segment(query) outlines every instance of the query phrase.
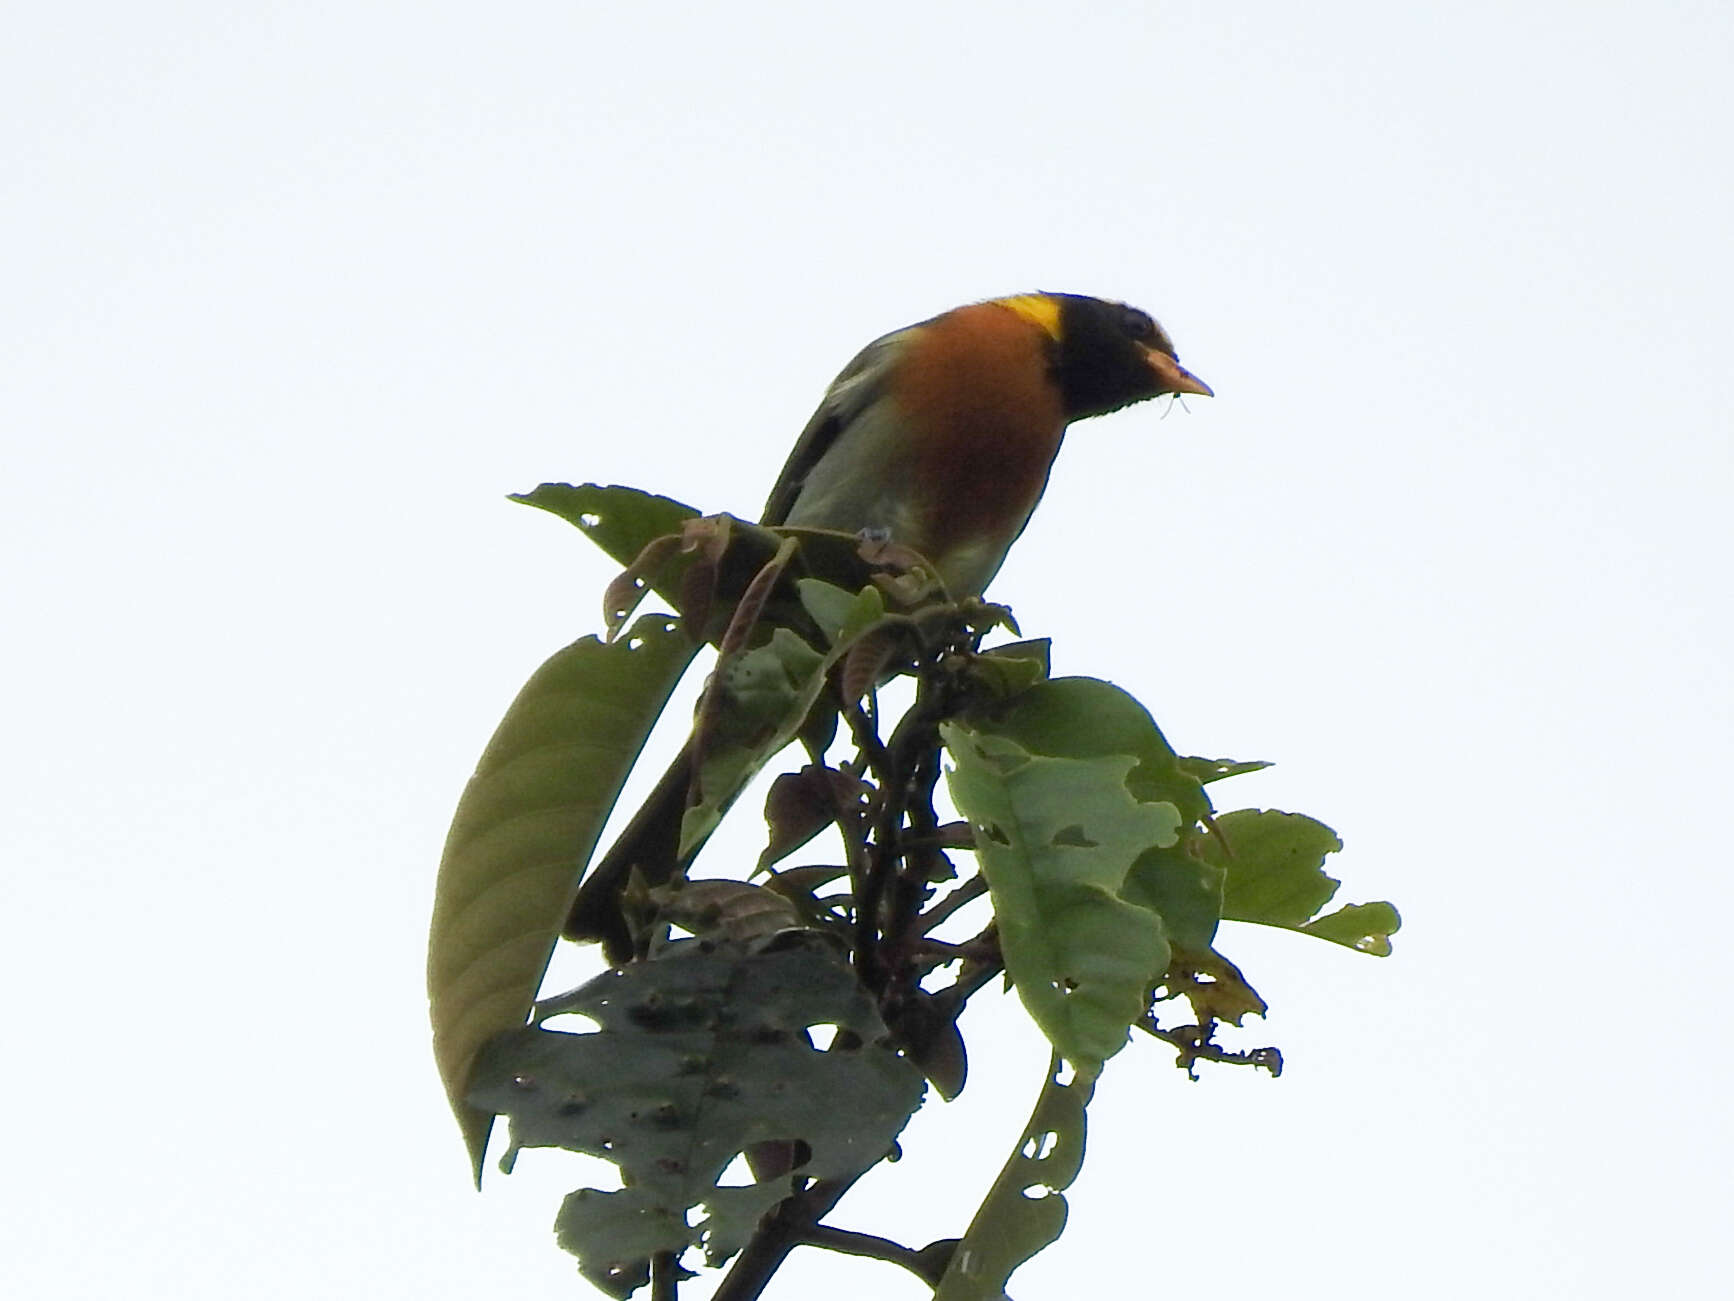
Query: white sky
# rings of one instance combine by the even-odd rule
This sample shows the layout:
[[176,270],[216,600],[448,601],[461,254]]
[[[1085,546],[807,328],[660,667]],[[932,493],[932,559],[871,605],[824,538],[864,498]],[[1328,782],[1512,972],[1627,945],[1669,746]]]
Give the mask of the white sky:
[[[1344,899],[1394,898],[1407,921],[1388,962],[1275,933],[1224,935],[1274,1012],[1237,1042],[1286,1050],[1283,1080],[1217,1069],[1193,1087],[1143,1043],[1111,1065],[1066,1236],[1013,1281],[1014,1295],[1481,1298],[1713,1295],[1728,1217],[1728,683],[1734,12],[1725,3],[877,4],[847,18],[831,5],[422,4],[16,6],[0,53],[4,682],[6,1096],[14,1130],[0,1258],[17,1297],[585,1296],[547,1229],[576,1163],[537,1153],[475,1195],[428,1054],[421,963],[435,867],[449,812],[499,712],[544,655],[595,626],[607,564],[571,529],[502,498],[545,479],[623,481],[750,515],[827,380],[867,338],[965,300],[1038,287],[1109,294],[1154,310],[1220,397],[1162,417],[1157,403],[1076,430],[1035,523],[993,589],[1069,671],[1112,677],[1146,701],[1182,751],[1277,760],[1221,800],[1313,812],[1344,834]],[[967,1020],[975,1076],[959,1104],[930,1103],[906,1138],[910,1159],[846,1202],[837,1222],[924,1240],[960,1230],[1034,1097],[1041,1051],[1007,998]],[[807,1254],[770,1295],[915,1299],[923,1290],[889,1266]]]

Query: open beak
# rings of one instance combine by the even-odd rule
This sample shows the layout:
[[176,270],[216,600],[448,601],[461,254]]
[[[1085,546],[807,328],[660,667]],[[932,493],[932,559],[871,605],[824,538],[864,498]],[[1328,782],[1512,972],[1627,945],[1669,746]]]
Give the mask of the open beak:
[[1157,376],[1159,383],[1158,393],[1193,394],[1204,396],[1214,396],[1213,390],[1205,383],[1179,365],[1175,358],[1160,350],[1146,348],[1145,353],[1146,361]]

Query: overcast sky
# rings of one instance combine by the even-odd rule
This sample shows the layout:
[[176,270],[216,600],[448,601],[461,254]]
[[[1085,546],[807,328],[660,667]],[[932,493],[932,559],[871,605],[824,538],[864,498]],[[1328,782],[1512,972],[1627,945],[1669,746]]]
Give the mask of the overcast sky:
[[[1116,1058],[1100,1088],[1068,1233],[1013,1281],[1014,1296],[1530,1298],[1713,1294],[1729,1215],[1729,695],[1734,9],[1702,2],[887,4],[351,4],[66,4],[14,7],[0,59],[0,401],[4,916],[12,1157],[0,1252],[16,1297],[586,1296],[548,1230],[561,1194],[586,1176],[564,1153],[534,1153],[476,1195],[428,1053],[422,946],[447,817],[499,713],[545,655],[596,626],[608,565],[573,529],[504,498],[544,480],[625,482],[750,516],[827,381],[865,340],[961,302],[1035,287],[1110,295],[1154,311],[1218,398],[1140,407],[1074,430],[1040,513],[993,588],[1066,671],[1109,677],[1145,700],[1181,751],[1277,762],[1220,790],[1219,804],[1305,810],[1342,832],[1343,899],[1393,898],[1406,920],[1388,961],[1242,926],[1221,939],[1273,1006],[1237,1043],[1284,1048],[1282,1080],[1215,1069],[1191,1086],[1146,1042]],[[836,1222],[922,1241],[962,1229],[1039,1088],[1043,1050],[1011,998],[988,993],[965,1021],[975,1074],[957,1104],[928,1103],[905,1138],[909,1157],[845,1201]],[[770,1295],[914,1300],[924,1291],[890,1266],[804,1254]],[[720,844],[753,845],[747,807]]]

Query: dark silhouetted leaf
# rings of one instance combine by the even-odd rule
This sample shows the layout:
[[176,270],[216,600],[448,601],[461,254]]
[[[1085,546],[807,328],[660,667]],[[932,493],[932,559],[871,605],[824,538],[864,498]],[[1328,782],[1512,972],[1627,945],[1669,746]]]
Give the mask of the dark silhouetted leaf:
[[[526,1027],[497,1038],[484,1050],[473,1075],[471,1104],[509,1115],[513,1149],[555,1146],[617,1163],[628,1196],[589,1190],[567,1199],[556,1227],[562,1244],[579,1256],[584,1275],[617,1297],[642,1275],[650,1253],[701,1243],[713,1265],[737,1252],[762,1216],[791,1192],[791,1176],[718,1187],[732,1160],[754,1144],[790,1144],[807,1158],[791,1174],[808,1178],[845,1178],[884,1158],[925,1091],[919,1072],[888,1045],[886,1029],[849,968],[820,947],[801,946],[744,957],[708,954],[691,942],[661,959],[606,973],[577,990],[537,1006],[537,1022],[572,1012],[593,1019],[601,1029],[584,1035]],[[814,1048],[808,1032],[824,1027],[838,1031],[828,1052]],[[688,1213],[702,1206],[708,1214],[695,1224]]]
[[815,836],[835,823],[839,810],[858,813],[870,788],[859,778],[827,766],[809,764],[797,771],[779,775],[772,783],[765,802],[765,817],[769,831],[768,844],[756,863],[760,870],[766,869],[809,842]]

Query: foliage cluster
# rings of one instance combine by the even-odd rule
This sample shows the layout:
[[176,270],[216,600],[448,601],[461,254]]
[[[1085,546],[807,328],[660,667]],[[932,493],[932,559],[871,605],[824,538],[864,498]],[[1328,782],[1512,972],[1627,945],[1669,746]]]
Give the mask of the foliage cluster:
[[[804,1243],[888,1259],[917,1275],[944,1301],[1001,1298],[1011,1271],[1058,1235],[1083,1150],[1085,1108],[1099,1073],[1135,1030],[1173,1045],[1188,1072],[1202,1059],[1281,1069],[1276,1049],[1230,1052],[1215,1036],[1266,1005],[1216,943],[1223,920],[1275,925],[1382,956],[1399,921],[1389,903],[1328,908],[1338,886],[1322,865],[1341,844],[1328,826],[1297,813],[1213,808],[1214,783],[1265,765],[1179,756],[1138,701],[1101,679],[1050,677],[1045,641],[988,642],[1013,622],[1004,607],[948,599],[916,556],[843,535],[752,526],[629,489],[546,485],[520,499],[568,519],[627,568],[605,594],[606,637],[585,637],[552,656],[509,708],[458,806],[441,866],[428,958],[436,1056],[478,1175],[493,1117],[509,1116],[512,1149],[554,1145],[613,1161],[622,1187],[573,1192],[555,1226],[586,1277],[607,1294],[673,1297],[696,1250],[711,1267],[734,1261],[716,1297],[756,1298],[790,1250]],[[964,1090],[968,1059],[956,1019],[973,992],[1008,979],[1054,1052],[1035,1111],[993,1189],[962,1233],[915,1249],[824,1222],[861,1174],[896,1153],[896,1138],[930,1086],[948,1101]],[[720,647],[692,732],[692,778],[679,837],[683,863],[700,848],[753,777],[795,741],[808,760],[770,785],[765,849],[749,870],[688,880],[683,872],[634,873],[614,901],[634,958],[581,988],[537,1004],[534,998],[604,822],[675,684],[704,643]],[[795,861],[829,827],[839,831],[842,855]],[[653,590],[675,613],[633,615]],[[901,677],[908,706],[890,709],[885,685]],[[576,1014],[595,1027],[577,1034],[552,1019]]]

